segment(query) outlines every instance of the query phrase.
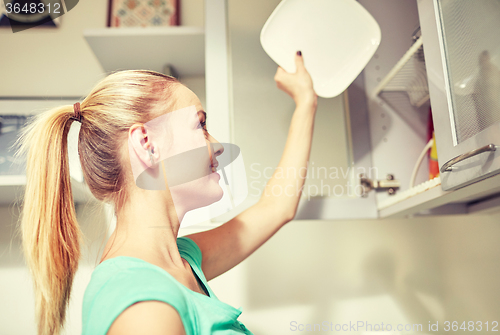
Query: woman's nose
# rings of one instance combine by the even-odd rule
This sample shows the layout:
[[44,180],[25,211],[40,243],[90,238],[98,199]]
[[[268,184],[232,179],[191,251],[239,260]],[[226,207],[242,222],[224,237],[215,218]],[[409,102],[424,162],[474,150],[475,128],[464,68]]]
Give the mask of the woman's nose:
[[217,156],[221,155],[224,151],[224,149],[223,145],[219,143],[216,139],[211,136],[210,137],[210,143],[213,149],[214,155]]

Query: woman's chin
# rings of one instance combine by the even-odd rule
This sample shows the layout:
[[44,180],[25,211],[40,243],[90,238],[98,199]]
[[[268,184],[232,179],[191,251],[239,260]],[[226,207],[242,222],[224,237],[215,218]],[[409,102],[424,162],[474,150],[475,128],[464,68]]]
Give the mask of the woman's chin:
[[189,210],[208,206],[217,202],[223,198],[224,194],[223,188],[222,188],[219,183],[221,176],[217,173],[211,173],[195,181],[181,185],[174,186],[169,190],[175,203],[182,203],[184,208],[189,208]]
[[219,185],[220,195],[216,201],[220,201],[223,197],[224,193],[221,187]]
[[213,197],[217,199],[214,202],[220,201],[222,198],[224,194],[223,190],[219,183],[220,177],[221,176],[217,173],[213,173],[212,175],[214,175],[214,183],[217,185],[214,185],[214,193],[218,195]]

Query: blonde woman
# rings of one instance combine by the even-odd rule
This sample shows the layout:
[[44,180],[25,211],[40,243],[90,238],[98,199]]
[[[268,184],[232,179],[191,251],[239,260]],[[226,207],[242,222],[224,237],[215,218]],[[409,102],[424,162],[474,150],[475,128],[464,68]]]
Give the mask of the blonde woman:
[[[76,219],[71,190],[67,151],[67,136],[71,123],[76,120],[81,122],[78,147],[84,178],[91,192],[97,199],[113,205],[117,220],[116,228],[105,247],[101,261],[94,271],[84,296],[82,331],[83,335],[190,334],[253,334],[237,319],[242,311],[218,300],[207,282],[232,268],[251,254],[294,217],[301,193],[280,192],[280,196],[264,192],[257,204],[247,209],[228,222],[214,229],[181,237],[177,236],[182,217],[191,207],[174,207],[170,190],[148,190],[137,187],[131,170],[130,151],[146,165],[157,152],[144,126],[149,120],[167,113],[191,106],[195,106],[200,124],[205,125],[205,117],[199,100],[195,94],[175,79],[153,71],[135,70],[115,72],[103,79],[80,104],[59,107],[38,115],[22,130],[17,155],[27,154],[27,181],[20,227],[26,261],[33,275],[36,301],[36,316],[39,335],[59,334],[64,324],[73,279],[78,267],[82,234]],[[297,73],[289,74],[279,67],[275,77],[278,87],[290,95],[296,104],[285,148],[279,167],[303,171],[309,158],[317,100],[310,77],[304,66],[301,54],[296,52]],[[205,192],[211,194],[212,202],[220,199],[218,181],[211,176],[203,184],[176,196],[197,199]],[[302,190],[305,173],[284,178],[272,177],[267,186],[285,189]],[[218,143],[204,126],[202,131],[208,148]],[[210,156],[210,165],[215,166],[219,150]],[[166,229],[147,229],[152,226]]]

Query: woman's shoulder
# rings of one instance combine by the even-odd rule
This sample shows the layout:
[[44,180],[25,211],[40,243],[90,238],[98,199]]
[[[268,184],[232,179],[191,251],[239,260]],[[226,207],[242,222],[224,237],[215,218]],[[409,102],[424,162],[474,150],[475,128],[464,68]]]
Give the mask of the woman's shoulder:
[[[104,286],[108,281],[112,280],[115,285],[127,285],[136,281],[142,281],[146,279],[151,283],[157,281],[163,282],[165,278],[172,279],[163,269],[140,258],[121,255],[106,259],[99,264],[94,270],[88,288],[91,292],[93,288]],[[201,251],[194,241],[187,237],[178,237],[177,244],[181,257],[186,259],[192,264],[201,268]],[[174,283],[177,281],[170,281]]]
[[82,317],[83,334],[105,334],[112,323],[126,308],[137,302],[151,300],[166,302],[176,309],[184,322],[188,322],[190,313],[189,297],[177,281],[162,269],[141,259],[127,256],[118,256],[104,261],[97,266],[85,291],[83,302]]
[[93,272],[89,283],[88,288],[99,288],[100,293],[106,288],[114,287],[131,286],[135,284],[144,283],[145,280],[150,284],[157,282],[164,282],[165,278],[169,277],[163,269],[140,258],[120,255],[105,260],[96,267]]

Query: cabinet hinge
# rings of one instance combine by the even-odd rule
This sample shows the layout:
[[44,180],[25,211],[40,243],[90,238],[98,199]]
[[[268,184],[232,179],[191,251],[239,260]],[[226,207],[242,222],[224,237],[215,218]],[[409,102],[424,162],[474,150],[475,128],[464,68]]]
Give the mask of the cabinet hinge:
[[400,187],[400,181],[395,179],[394,180],[394,175],[390,174],[387,175],[387,179],[383,180],[373,180],[368,178],[363,173],[359,175],[360,180],[360,184],[363,190],[361,196],[366,197],[368,193],[372,190],[379,191],[387,191],[388,194],[391,195],[395,194],[397,189]]

